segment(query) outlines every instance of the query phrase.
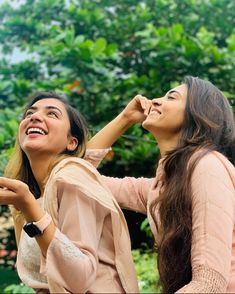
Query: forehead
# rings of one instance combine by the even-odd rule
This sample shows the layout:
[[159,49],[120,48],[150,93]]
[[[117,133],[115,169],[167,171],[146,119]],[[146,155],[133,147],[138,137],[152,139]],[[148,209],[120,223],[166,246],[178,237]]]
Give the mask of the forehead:
[[180,85],[176,87],[175,87],[168,92],[175,92],[179,94],[183,99],[186,99],[187,97],[187,88],[186,84],[182,84]]
[[32,107],[42,108],[55,107],[59,109],[62,113],[67,113],[64,103],[57,99],[53,98],[45,98],[40,100],[39,100],[30,106],[29,108]]

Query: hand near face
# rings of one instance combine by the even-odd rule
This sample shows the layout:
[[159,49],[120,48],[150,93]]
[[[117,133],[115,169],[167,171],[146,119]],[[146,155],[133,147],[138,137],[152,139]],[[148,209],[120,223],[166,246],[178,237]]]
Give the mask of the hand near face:
[[23,212],[28,209],[27,208],[32,202],[36,201],[33,195],[30,191],[28,185],[18,180],[11,179],[3,177],[0,177],[0,205],[10,205],[8,204],[14,205],[17,209],[22,211]]
[[151,100],[150,100],[145,97],[141,95],[136,95],[128,104],[123,111],[123,114],[133,123],[142,123],[146,118],[150,110],[152,104]]

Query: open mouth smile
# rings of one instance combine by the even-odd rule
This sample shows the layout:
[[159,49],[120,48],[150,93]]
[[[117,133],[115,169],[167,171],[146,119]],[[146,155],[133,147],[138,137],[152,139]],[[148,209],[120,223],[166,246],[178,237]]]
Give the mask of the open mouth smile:
[[46,135],[47,133],[47,132],[40,128],[33,127],[29,127],[26,131],[26,135],[33,134],[37,134]]
[[152,109],[149,113],[149,115],[154,114],[161,114],[161,113],[158,109],[154,108],[156,109]]

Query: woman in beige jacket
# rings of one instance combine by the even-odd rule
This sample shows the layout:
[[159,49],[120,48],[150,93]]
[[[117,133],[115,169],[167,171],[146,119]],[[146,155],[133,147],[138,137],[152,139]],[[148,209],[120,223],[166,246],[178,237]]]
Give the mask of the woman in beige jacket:
[[82,158],[85,152],[87,132],[82,116],[71,107],[65,100],[55,93],[46,93],[42,92],[36,94],[27,106],[19,128],[15,152],[6,169],[6,177],[0,178],[0,204],[11,204],[18,247],[17,264],[18,273],[22,281],[28,286],[34,288],[37,293],[134,293],[139,292],[131,252],[130,241],[127,226],[121,210],[109,191],[102,182],[99,174],[93,166]]
[[[156,140],[160,149],[161,158],[159,162],[155,177],[151,179],[127,177],[123,179],[103,177],[103,179],[114,195],[120,206],[147,214],[152,232],[155,238],[158,255],[158,268],[164,293],[220,293],[230,292],[235,293],[235,150],[235,125],[232,109],[228,101],[216,87],[207,81],[192,77],[186,77],[182,84],[168,91],[163,97],[149,100],[139,95],[135,97],[119,115],[95,136],[89,143],[89,148],[109,148],[122,133],[135,123],[141,123],[144,128],[152,133]],[[92,149],[88,154],[92,158]]]

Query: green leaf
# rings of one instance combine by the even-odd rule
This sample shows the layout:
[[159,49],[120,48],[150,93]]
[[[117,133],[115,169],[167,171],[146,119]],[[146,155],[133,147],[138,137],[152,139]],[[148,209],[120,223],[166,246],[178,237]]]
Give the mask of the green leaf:
[[89,49],[87,48],[79,48],[79,55],[81,59],[81,60],[86,61],[91,61],[92,57],[92,55]]
[[235,51],[235,33],[231,34],[226,40],[226,41],[228,44],[228,49],[234,53]]
[[3,146],[5,141],[5,137],[1,131],[0,133],[0,146]]
[[82,43],[84,42],[85,38],[85,36],[83,35],[80,35],[76,36],[76,37],[74,41],[74,46],[78,46]]
[[93,50],[97,56],[104,52],[106,48],[107,44],[107,43],[106,39],[102,38],[98,38],[95,42],[95,44]]
[[117,44],[111,43],[113,44],[108,44],[106,48],[107,55],[110,56],[114,55],[117,51],[118,47]]
[[173,41],[174,39],[174,42],[180,41],[182,37],[183,31],[183,27],[182,25],[177,23],[178,24],[174,24],[171,29],[171,37]]
[[6,121],[5,125],[6,129],[9,133],[11,136],[15,136],[18,128],[18,122],[16,120],[10,119],[12,120]]
[[213,32],[209,32],[205,27],[201,27],[198,32],[197,35],[197,37],[200,42],[204,47],[205,48],[210,47],[212,44],[213,46],[215,34]]
[[68,30],[66,33],[65,37],[64,41],[65,39],[65,43],[69,48],[73,47],[75,38],[74,34],[74,30]]
[[53,54],[57,54],[63,52],[66,47],[65,46],[63,43],[59,42],[60,43],[54,44],[53,45],[51,48],[51,50]]

